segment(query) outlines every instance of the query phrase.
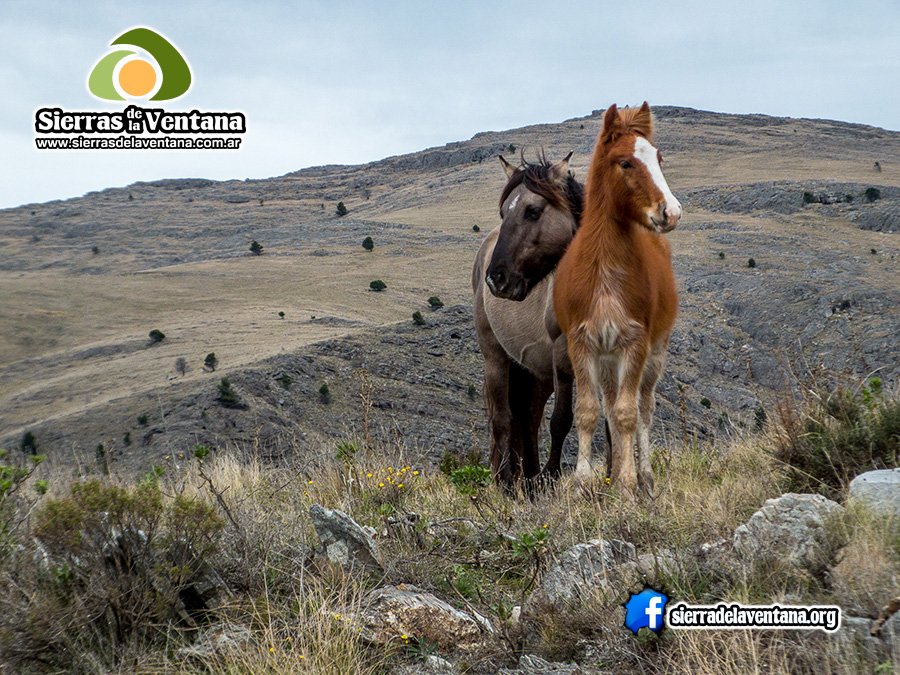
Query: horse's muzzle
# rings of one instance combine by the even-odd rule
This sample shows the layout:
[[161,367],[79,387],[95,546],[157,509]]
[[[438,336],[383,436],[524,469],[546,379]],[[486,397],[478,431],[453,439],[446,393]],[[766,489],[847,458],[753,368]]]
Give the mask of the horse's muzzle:
[[493,295],[499,298],[516,301],[522,301],[526,297],[528,289],[525,278],[519,275],[507,275],[501,270],[497,270],[486,275],[485,282]]

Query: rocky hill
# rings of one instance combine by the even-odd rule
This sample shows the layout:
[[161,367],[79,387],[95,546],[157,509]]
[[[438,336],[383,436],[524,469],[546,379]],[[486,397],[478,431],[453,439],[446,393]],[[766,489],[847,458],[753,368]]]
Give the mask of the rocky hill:
[[[17,448],[25,431],[32,431],[42,453],[92,466],[98,443],[122,470],[143,470],[198,444],[254,443],[274,458],[361,435],[401,442],[411,456],[436,460],[446,451],[485,450],[486,433],[481,394],[481,362],[472,328],[469,280],[472,259],[484,234],[499,223],[496,202],[506,179],[494,157],[545,150],[551,158],[575,150],[574,166],[586,166],[601,119],[598,110],[586,117],[501,132],[484,132],[467,141],[358,166],[320,166],[269,179],[240,181],[165,180],[105,190],[74,199],[0,210],[0,447]],[[682,308],[662,386],[658,437],[711,436],[759,422],[775,400],[802,381],[878,375],[891,390],[898,383],[898,227],[900,223],[900,133],[860,125],[657,107],[657,140],[666,158],[667,178],[687,210],[683,223],[671,236]],[[217,398],[221,376],[228,376],[242,404],[225,408]],[[205,355],[215,351],[220,367],[213,373],[202,368]],[[447,306],[432,312],[425,300],[437,294]],[[166,333],[163,342],[149,344],[150,329]],[[374,278],[388,284],[382,293],[368,290]],[[418,309],[427,325],[414,326],[409,316]],[[247,250],[254,239],[265,247],[258,257]],[[373,252],[360,247],[365,236],[375,239]],[[343,218],[334,213],[339,200],[350,210]],[[175,372],[178,357],[186,359],[186,373]]]

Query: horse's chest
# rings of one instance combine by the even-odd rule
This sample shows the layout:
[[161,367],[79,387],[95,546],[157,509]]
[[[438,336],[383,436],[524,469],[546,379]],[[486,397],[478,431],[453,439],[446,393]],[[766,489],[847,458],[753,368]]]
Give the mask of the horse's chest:
[[613,288],[605,288],[601,287],[595,299],[590,316],[583,324],[583,331],[588,343],[594,352],[610,354],[625,349],[641,336],[642,328],[641,324],[630,316],[619,293]]
[[543,377],[552,377],[553,369],[553,344],[545,328],[544,317],[547,295],[543,288],[537,286],[523,301],[517,302],[496,298],[486,291],[484,304],[494,336],[510,357],[536,375]]

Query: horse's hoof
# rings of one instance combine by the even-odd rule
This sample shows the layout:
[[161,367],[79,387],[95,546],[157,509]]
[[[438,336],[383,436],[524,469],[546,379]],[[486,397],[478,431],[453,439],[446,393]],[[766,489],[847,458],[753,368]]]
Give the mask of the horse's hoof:
[[641,497],[648,499],[648,500],[653,498],[654,479],[652,473],[648,475],[639,475],[638,487]]
[[541,481],[548,484],[552,484],[557,483],[561,475],[561,470],[559,466],[553,467],[545,467],[539,475]]

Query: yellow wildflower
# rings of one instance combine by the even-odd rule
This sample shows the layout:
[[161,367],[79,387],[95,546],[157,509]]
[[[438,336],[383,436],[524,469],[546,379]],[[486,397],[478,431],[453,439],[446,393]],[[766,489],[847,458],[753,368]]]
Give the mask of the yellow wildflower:
[[417,470],[415,470],[412,472],[414,476],[418,476],[419,475],[419,471]]

